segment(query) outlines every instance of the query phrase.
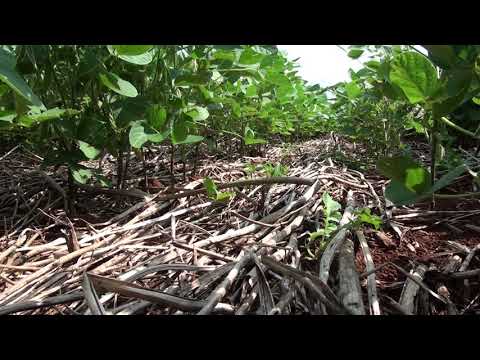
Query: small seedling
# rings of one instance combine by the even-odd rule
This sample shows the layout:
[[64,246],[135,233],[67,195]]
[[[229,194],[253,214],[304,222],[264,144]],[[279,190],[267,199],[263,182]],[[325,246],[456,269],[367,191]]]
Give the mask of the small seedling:
[[288,172],[288,167],[281,164],[280,163],[274,166],[274,165],[270,163],[267,163],[263,165],[263,170],[267,176],[268,177],[276,177],[285,176]]
[[364,224],[370,224],[374,226],[375,230],[379,230],[382,223],[382,221],[380,217],[371,213],[371,209],[369,208],[365,208],[358,210],[355,212],[356,218],[354,221],[353,227],[356,228]]
[[221,202],[226,202],[230,200],[234,195],[234,193],[232,192],[228,192],[226,191],[222,192],[218,190],[216,185],[211,178],[207,177],[206,177],[204,181],[204,187],[206,188],[208,197],[213,200]]
[[[316,258],[319,252],[322,252],[326,247],[331,234],[338,228],[338,224],[342,216],[339,210],[341,209],[341,204],[337,202],[326,192],[322,195],[323,208],[322,206],[324,223],[323,224],[323,228],[317,231],[310,234],[310,240],[307,249],[312,258]],[[318,240],[319,238],[318,246],[314,253],[310,249],[311,243]]]

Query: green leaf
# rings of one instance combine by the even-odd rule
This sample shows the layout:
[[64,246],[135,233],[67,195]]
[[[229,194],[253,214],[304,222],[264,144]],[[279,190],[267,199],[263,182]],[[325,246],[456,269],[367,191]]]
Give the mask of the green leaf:
[[357,219],[362,223],[367,223],[373,225],[376,230],[378,230],[379,229],[382,222],[381,218],[376,215],[372,215],[371,212],[370,208],[365,208],[360,211],[357,212]]
[[356,98],[360,96],[362,94],[362,90],[355,82],[351,82],[346,84],[345,85],[345,89],[347,93],[347,95],[351,100]]
[[241,109],[240,104],[233,100],[232,103],[231,101],[233,115],[237,117],[237,118],[241,117]]
[[12,63],[5,61],[0,63],[0,81],[2,81],[7,85],[17,94],[26,100],[30,104],[44,108],[44,106],[40,99],[35,95],[29,86],[25,81],[14,69],[10,67]]
[[143,54],[134,56],[120,55],[118,57],[123,60],[130,63],[137,65],[146,65],[150,64],[153,60],[155,56],[155,52],[154,51],[150,51]]
[[163,106],[156,104],[157,105],[152,105],[147,111],[147,121],[153,128],[158,130],[162,129],[165,124],[167,116],[167,112],[165,108]]
[[85,142],[80,140],[78,140],[78,144],[80,149],[83,153],[88,159],[93,159],[97,157],[101,152],[102,151]]
[[107,178],[104,176],[99,174],[95,174],[96,179],[97,179],[102,187],[111,188],[113,185],[111,181]]
[[365,62],[365,66],[373,70],[378,70],[380,68],[381,64],[379,61],[372,60],[370,61]]
[[247,127],[245,129],[244,141],[246,145],[250,145],[267,143],[267,141],[263,139],[257,138],[256,139],[254,131],[251,128]]
[[129,141],[131,146],[138,149],[142,147],[149,139],[149,135],[145,132],[144,124],[140,121],[136,121],[130,129],[129,136]]
[[437,91],[438,81],[437,72],[434,66],[427,58],[420,54],[415,52],[407,52],[399,54],[395,57],[390,65],[390,72],[389,77],[391,82],[401,88],[403,92],[410,102],[414,104],[425,101]]
[[86,184],[87,182],[93,175],[92,171],[90,169],[77,165],[71,165],[70,167],[70,171],[75,181],[82,184]]
[[112,45],[112,47],[116,52],[119,55],[127,55],[131,56],[140,55],[145,53],[149,51],[153,48],[153,45]]
[[181,73],[174,78],[175,84],[177,86],[191,86],[195,85],[198,86],[207,84],[211,77],[211,74],[208,72],[202,72],[194,74],[188,73],[181,74],[183,73]]
[[203,182],[205,189],[206,187],[208,197],[216,199],[218,190],[215,184],[211,178],[207,177],[206,177]]
[[246,90],[246,96],[249,97],[253,97],[257,95],[257,88],[256,86],[252,84]]
[[456,96],[448,98],[440,102],[433,103],[432,108],[433,112],[433,116],[439,118],[450,114],[456,109],[464,102],[466,94],[468,89],[466,89]]
[[252,49],[253,48],[247,47],[249,48],[244,49],[239,59],[239,64],[250,65],[257,64],[261,62],[265,55],[259,53]]
[[166,129],[163,133],[159,133],[149,134],[148,136],[148,140],[154,143],[160,143],[164,141],[170,134],[171,133],[171,129]]
[[334,200],[333,199],[327,192],[324,192],[322,196],[322,200],[325,206],[325,210],[324,210],[328,217],[336,211],[340,210],[341,208],[341,204],[340,204]]
[[396,180],[392,180],[385,190],[385,197],[391,201],[397,206],[410,204],[415,202],[419,198],[418,194],[414,192],[407,189],[401,182]]
[[234,192],[229,192],[225,191],[223,192],[217,192],[216,199],[218,201],[225,202],[230,200],[235,194]]
[[431,180],[430,173],[408,156],[396,156],[396,157],[380,159],[377,164],[379,171],[384,175],[398,182],[404,186],[406,190],[411,191],[417,194],[424,194],[431,186]]
[[204,137],[203,136],[195,135],[187,135],[185,139],[181,141],[176,142],[176,144],[191,144],[203,141],[204,139]]
[[4,67],[9,69],[14,70],[16,65],[16,59],[15,54],[12,53],[2,48],[0,48],[0,66],[4,66]]
[[364,50],[360,49],[352,49],[348,52],[348,56],[353,59],[356,59],[360,57],[364,52]]
[[186,116],[187,115],[192,118],[193,121],[202,121],[206,120],[209,116],[209,113],[206,107],[195,106],[186,112]]
[[475,104],[480,105],[480,98],[476,97],[473,97],[475,98],[472,98],[472,100]]
[[448,72],[447,77],[447,90],[448,96],[452,97],[464,92],[468,91],[473,78],[473,72],[469,69],[455,69]]
[[100,81],[107,87],[117,93],[124,96],[129,97],[137,97],[138,93],[135,87],[129,82],[120,78],[119,76],[110,72],[106,72],[99,75]]
[[421,45],[428,51],[430,59],[440,67],[447,69],[454,65],[456,61],[456,55],[452,47],[448,45]]
[[142,97],[138,97],[134,98],[125,98],[118,102],[119,110],[118,115],[116,119],[116,125],[122,128],[126,128],[130,127],[132,122],[144,119],[147,115],[147,110],[150,108],[151,104],[149,101]]
[[17,115],[15,111],[11,110],[9,111],[0,111],[0,121],[2,121],[12,123],[14,119],[15,119]]
[[177,144],[182,142],[182,141],[186,140],[187,136],[187,129],[186,122],[185,120],[181,118],[176,118],[173,126],[173,130],[171,134],[171,139],[173,144]]

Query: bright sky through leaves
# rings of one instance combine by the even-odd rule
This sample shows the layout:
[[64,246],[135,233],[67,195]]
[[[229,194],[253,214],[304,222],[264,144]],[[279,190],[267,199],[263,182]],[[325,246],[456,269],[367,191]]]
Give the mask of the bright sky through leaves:
[[[348,71],[350,68],[356,71],[362,68],[362,61],[368,60],[368,55],[363,55],[358,59],[352,59],[348,57],[346,52],[336,45],[278,45],[279,49],[286,52],[289,59],[292,60],[299,58],[298,63],[300,66],[298,69],[300,76],[311,84],[318,84],[323,87],[333,85],[339,82],[350,80]],[[419,45],[414,46],[421,51],[426,52]],[[342,48],[347,49],[349,45],[340,45]]]

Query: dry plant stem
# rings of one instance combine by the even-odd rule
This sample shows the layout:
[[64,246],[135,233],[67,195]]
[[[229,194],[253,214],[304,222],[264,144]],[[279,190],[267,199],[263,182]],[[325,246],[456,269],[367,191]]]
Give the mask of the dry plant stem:
[[[401,306],[405,308],[409,313],[414,313],[415,307],[415,298],[420,287],[420,286],[409,278],[405,283],[399,302]],[[417,278],[421,281],[426,273],[427,269],[424,265],[419,265],[415,270],[412,275]]]
[[401,314],[404,315],[413,315],[413,313],[408,311],[408,310],[393,299],[387,296],[383,296],[383,297],[389,304],[389,305]]
[[[207,193],[206,189],[200,189],[183,191],[176,194],[166,195],[160,195],[152,197],[150,194],[142,192],[139,190],[121,190],[107,189],[96,187],[81,185],[81,188],[91,192],[135,197],[144,199],[148,201],[151,200],[161,201],[172,200]],[[223,189],[256,185],[262,185],[282,183],[285,184],[308,185],[312,185],[315,180],[293,177],[272,177],[266,178],[243,180],[229,183],[217,184],[217,189]]]
[[[206,301],[199,301],[191,300],[176,296],[171,295],[163,292],[151,290],[132,284],[127,283],[123,281],[116,280],[91,274],[88,275],[95,286],[110,292],[115,292],[123,296],[132,297],[148,301],[165,306],[171,307],[190,312],[200,310],[206,305]],[[233,308],[226,304],[219,304],[217,303],[212,310],[218,312],[229,313],[233,313]]]
[[480,251],[480,244],[477,244],[474,248],[470,250],[467,256],[461,265],[459,269],[460,272],[466,271],[469,265],[476,253]]
[[[27,241],[26,231],[31,231],[31,229],[26,229],[22,231],[22,232],[15,243],[15,244],[11,246],[6,250],[0,254],[0,264],[19,248]],[[37,232],[34,236],[35,238],[39,236]]]
[[[377,294],[376,279],[375,273],[373,273],[367,277],[367,286],[368,296],[370,307],[370,313],[373,315],[381,315],[378,296]],[[366,271],[371,271],[375,268],[372,256],[369,249],[367,241],[364,235],[362,230],[358,230],[355,232],[358,239],[363,253],[364,259],[366,266]]]
[[86,303],[87,303],[90,310],[93,315],[106,315],[105,310],[100,302],[97,294],[89,278],[85,272],[83,278],[82,287],[84,294]]
[[205,306],[199,311],[197,315],[208,315],[213,309],[223,298],[228,290],[232,285],[238,276],[241,270],[246,267],[253,263],[253,259],[250,253],[244,254],[243,256],[241,252],[241,257],[229,273],[222,283],[221,282],[209,297]]
[[32,282],[36,280],[47,273],[55,268],[60,266],[82,255],[95,249],[108,244],[116,238],[114,236],[110,236],[105,239],[97,243],[84,248],[64,256],[60,258],[41,269],[32,274],[27,276],[17,283],[16,285],[9,288],[3,293],[0,299],[3,304],[6,300],[10,294],[19,289],[25,285]]
[[341,304],[332,291],[328,286],[320,280],[316,279],[305,273],[291,267],[278,262],[271,258],[263,256],[261,256],[260,261],[273,271],[291,277],[306,287],[318,296],[319,300],[331,311],[336,314],[351,314],[351,312]]
[[80,300],[84,299],[84,295],[83,292],[74,292],[76,293],[60,295],[52,297],[39,301],[30,301],[8,305],[0,307],[0,315],[6,315],[18,312],[36,309],[40,308],[47,307],[54,305],[63,304]]
[[176,242],[172,242],[173,246],[179,247],[187,250],[196,251],[202,254],[208,255],[210,257],[225,261],[227,262],[231,261],[235,261],[235,259],[231,257],[222,255],[217,253],[199,248],[194,247],[196,246],[191,246],[184,244]]
[[363,302],[361,288],[358,273],[356,269],[355,262],[354,245],[352,239],[346,239],[341,246],[338,257],[338,278],[339,286],[338,295],[342,303],[355,315],[365,315],[365,310]]

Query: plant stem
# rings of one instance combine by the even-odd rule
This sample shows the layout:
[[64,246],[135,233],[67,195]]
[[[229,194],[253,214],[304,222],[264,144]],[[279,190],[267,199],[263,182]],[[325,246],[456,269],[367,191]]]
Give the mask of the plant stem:
[[175,184],[174,167],[174,154],[175,148],[174,150],[174,145],[172,142],[171,147],[171,152],[170,165],[170,169],[172,181],[172,185]]
[[446,124],[462,133],[466,135],[474,138],[480,140],[480,139],[477,135],[477,134],[463,128],[457,125],[445,117],[441,117],[441,120]]
[[[436,163],[436,159],[437,137],[437,133],[438,121],[436,115],[433,119],[433,124],[431,132],[431,186],[434,186],[435,182],[436,174],[436,169],[435,167]],[[432,201],[431,205],[433,209],[435,206],[435,196],[432,192]]]

